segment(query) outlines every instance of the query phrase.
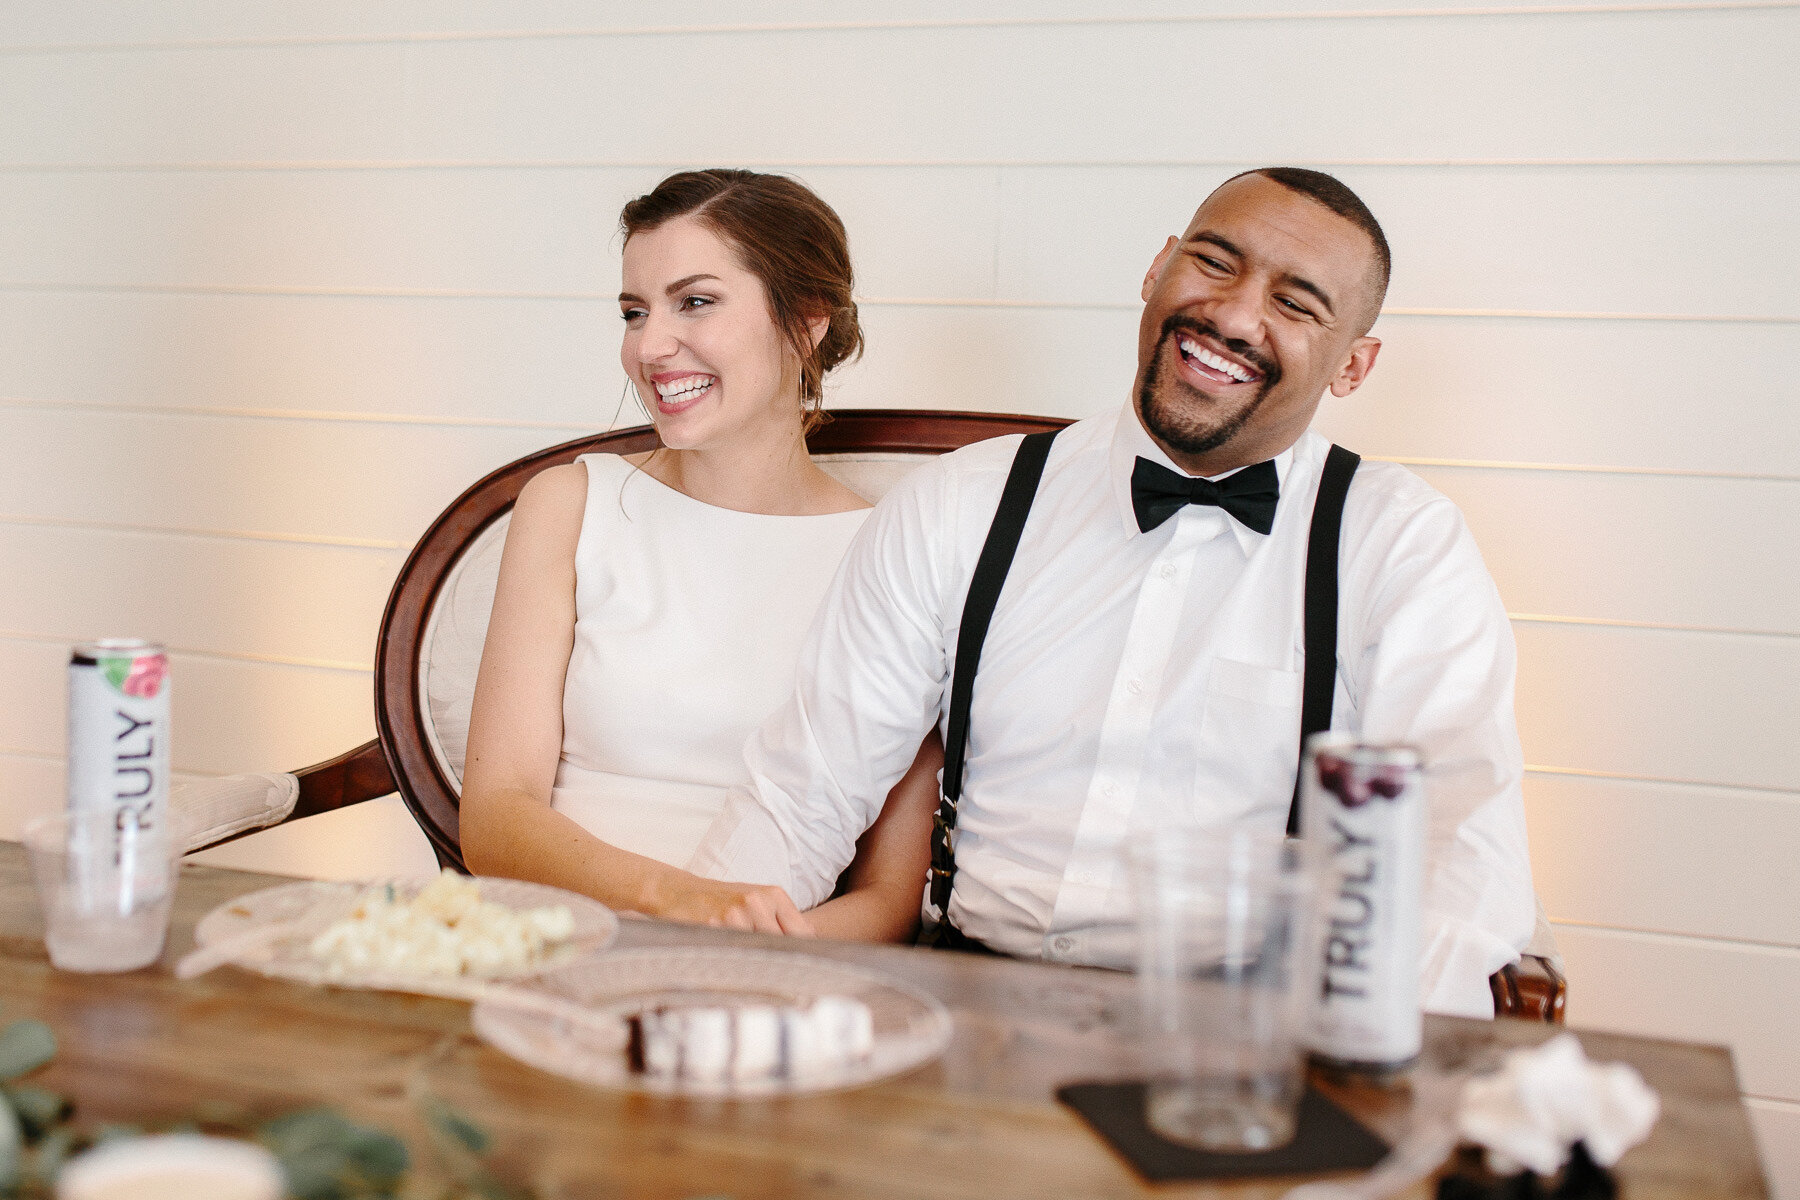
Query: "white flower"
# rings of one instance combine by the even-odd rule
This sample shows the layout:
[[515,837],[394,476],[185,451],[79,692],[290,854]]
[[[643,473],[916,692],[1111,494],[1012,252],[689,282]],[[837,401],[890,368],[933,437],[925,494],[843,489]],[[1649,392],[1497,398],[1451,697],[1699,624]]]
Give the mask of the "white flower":
[[1465,1086],[1456,1120],[1463,1139],[1486,1147],[1490,1168],[1505,1175],[1525,1168],[1547,1177],[1562,1168],[1575,1141],[1585,1141],[1589,1154],[1599,1166],[1612,1167],[1628,1148],[1642,1141],[1656,1121],[1661,1106],[1656,1095],[1629,1064],[1590,1064],[1573,1034],[1563,1033],[1538,1047],[1510,1051],[1498,1073],[1470,1080]]

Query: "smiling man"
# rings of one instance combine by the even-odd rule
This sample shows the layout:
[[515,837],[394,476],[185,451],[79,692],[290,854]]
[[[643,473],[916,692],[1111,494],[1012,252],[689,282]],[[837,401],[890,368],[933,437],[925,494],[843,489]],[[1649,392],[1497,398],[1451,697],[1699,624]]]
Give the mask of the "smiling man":
[[1357,388],[1373,366],[1381,343],[1367,335],[1378,313],[1388,278],[1388,250],[1378,225],[1356,197],[1327,175],[1290,169],[1240,175],[1214,192],[1180,239],[1170,238],[1145,277],[1139,338],[1138,415],[1145,429],[1179,466],[1204,477],[1276,457],[1302,437],[1327,387],[1341,398]]
[[[1330,704],[1329,725],[1371,741],[1415,744],[1431,766],[1424,917],[1424,1003],[1436,1012],[1492,1013],[1487,976],[1518,955],[1535,922],[1513,715],[1514,643],[1496,590],[1455,506],[1405,469],[1334,452],[1308,427],[1326,391],[1346,397],[1369,375],[1381,344],[1369,335],[1387,286],[1389,252],[1378,223],[1350,189],[1318,171],[1271,167],[1227,180],[1156,256],[1143,283],[1137,374],[1126,405],[1044,439],[1000,438],[944,456],[900,482],[863,528],[814,624],[793,697],[746,746],[753,786],[734,791],[693,865],[716,877],[782,885],[803,909],[822,901],[928,729],[945,725],[947,800],[926,910],[948,945],[1071,962],[1127,965],[1131,901],[1119,850],[1129,834],[1178,822],[1281,830],[1288,819],[1298,760],[1308,666]],[[1307,552],[1317,518],[1337,544],[1336,622],[1336,652],[1307,663]],[[1009,569],[998,568],[1010,526],[1017,541]]]

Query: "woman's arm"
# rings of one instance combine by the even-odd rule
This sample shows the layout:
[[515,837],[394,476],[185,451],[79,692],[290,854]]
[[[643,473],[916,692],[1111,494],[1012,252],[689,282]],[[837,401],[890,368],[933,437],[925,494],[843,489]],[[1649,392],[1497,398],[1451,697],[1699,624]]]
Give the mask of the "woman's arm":
[[855,858],[848,870],[849,891],[808,912],[818,936],[849,940],[878,941],[907,941],[917,932],[930,853],[934,814],[939,802],[938,778],[945,752],[935,728],[921,745],[911,767],[890,792],[877,819],[858,840]]
[[575,555],[586,499],[587,471],[580,463],[541,471],[522,490],[509,527],[473,701],[460,811],[461,848],[470,871],[546,883],[588,895],[612,907],[698,922],[777,932],[810,932],[811,925],[779,888],[716,883],[608,844],[551,807],[551,794],[561,753],[563,688],[575,638]]

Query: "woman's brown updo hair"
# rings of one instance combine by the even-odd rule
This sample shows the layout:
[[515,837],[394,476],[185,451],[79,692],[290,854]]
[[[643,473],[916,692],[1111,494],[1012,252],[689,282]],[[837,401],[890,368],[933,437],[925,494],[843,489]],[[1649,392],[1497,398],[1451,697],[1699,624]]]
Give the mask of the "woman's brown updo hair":
[[[830,370],[861,353],[863,341],[853,294],[853,273],[844,226],[834,211],[805,185],[788,177],[736,169],[710,169],[672,174],[649,193],[629,202],[622,211],[619,224],[625,240],[677,217],[693,215],[734,247],[744,267],[759,278],[767,291],[772,317],[801,362],[801,400],[808,432],[825,418],[821,409],[823,379]],[[828,329],[814,348],[809,325],[822,316],[829,317]]]

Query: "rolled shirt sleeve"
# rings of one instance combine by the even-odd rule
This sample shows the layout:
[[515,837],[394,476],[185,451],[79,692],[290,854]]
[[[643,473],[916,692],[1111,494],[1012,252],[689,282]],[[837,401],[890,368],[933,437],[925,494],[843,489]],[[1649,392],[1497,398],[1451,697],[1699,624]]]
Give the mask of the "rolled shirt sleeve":
[[1521,786],[1523,766],[1514,713],[1515,646],[1505,607],[1456,506],[1421,483],[1417,488],[1402,487],[1379,515],[1351,524],[1367,531],[1361,546],[1347,546],[1346,593],[1367,597],[1357,610],[1347,612],[1341,630],[1358,653],[1342,659],[1356,733],[1373,742],[1405,742],[1419,748],[1427,765],[1425,788],[1428,815],[1422,924],[1421,991],[1427,1010],[1457,1015],[1493,1016],[1488,976],[1516,958],[1536,923]]

